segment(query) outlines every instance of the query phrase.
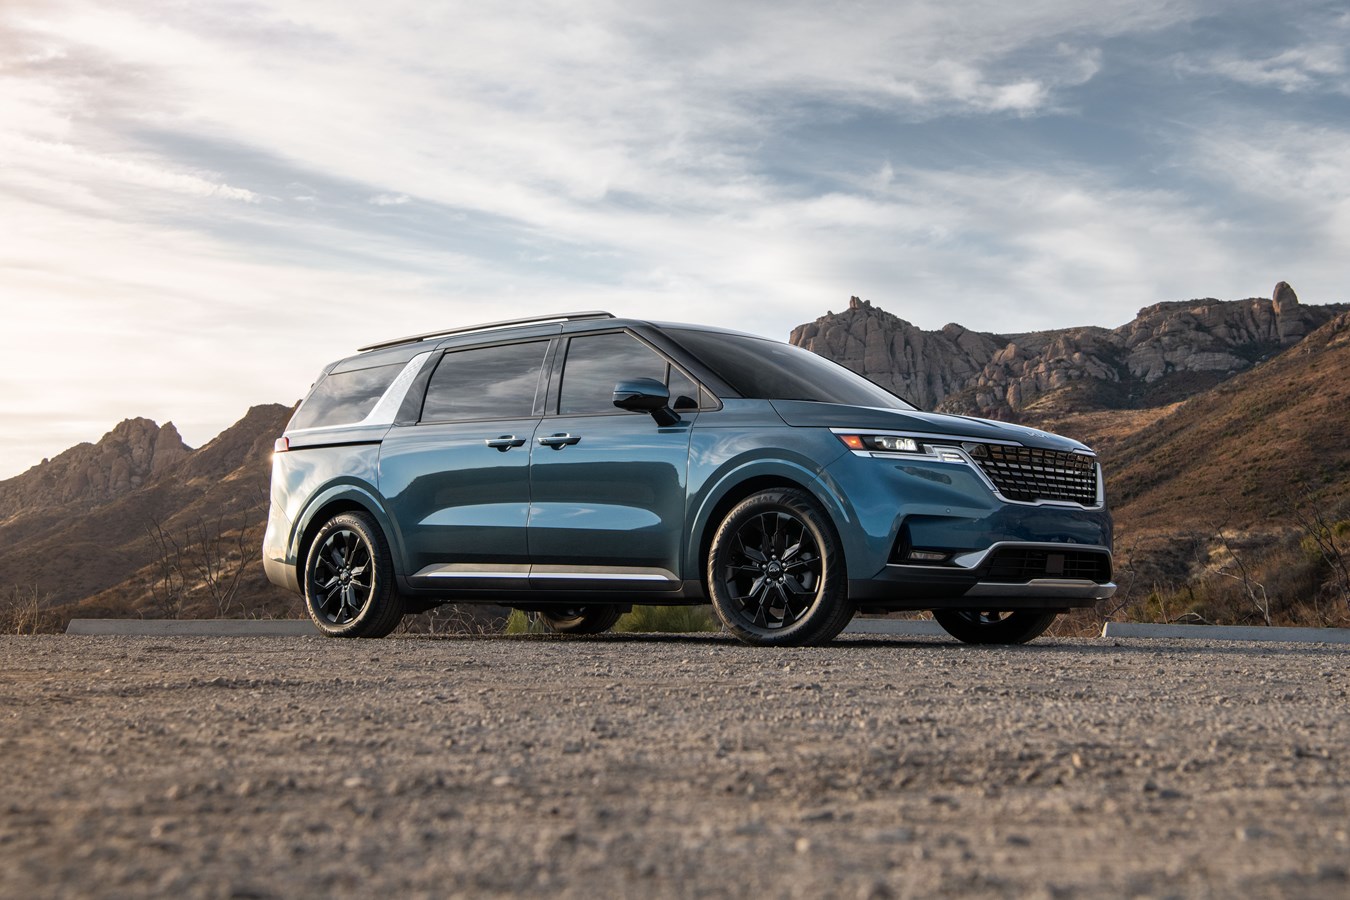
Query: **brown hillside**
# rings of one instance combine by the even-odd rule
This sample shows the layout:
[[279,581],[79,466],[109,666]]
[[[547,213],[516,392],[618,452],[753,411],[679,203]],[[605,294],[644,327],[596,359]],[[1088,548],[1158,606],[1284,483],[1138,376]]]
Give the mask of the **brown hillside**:
[[1289,512],[1291,493],[1310,488],[1328,506],[1350,494],[1350,314],[1341,314],[1289,351],[1181,404],[1131,435],[1102,448],[1111,499],[1121,531],[1146,531],[1223,524],[1244,528],[1260,527]]
[[[109,500],[34,505],[11,514],[0,527],[0,589],[13,585],[38,588],[58,604],[82,600],[127,582],[161,556],[152,532],[157,524],[171,539],[183,541],[193,527],[232,532],[243,526],[256,530],[265,517],[271,443],[283,430],[292,409],[278,405],[254,406],[240,421],[199,450],[188,452],[132,490]],[[62,456],[0,485],[13,491],[28,484],[45,484],[43,468],[61,461]],[[116,450],[117,428],[89,454],[102,458]],[[47,493],[53,498],[63,495],[59,483]],[[124,593],[145,593],[141,584]]]

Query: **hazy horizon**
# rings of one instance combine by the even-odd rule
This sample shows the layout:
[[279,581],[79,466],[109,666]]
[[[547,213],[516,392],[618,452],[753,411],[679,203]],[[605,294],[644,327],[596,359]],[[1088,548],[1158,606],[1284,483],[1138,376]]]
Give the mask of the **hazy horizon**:
[[1306,303],[1345,302],[1350,217],[1350,16],[1341,4],[1142,0],[1127,2],[792,4],[530,3],[435,8],[395,0],[377,7],[312,0],[186,7],[173,2],[15,1],[0,10],[0,283],[7,341],[0,369],[0,480],[135,416],[174,422],[188,444],[199,447],[259,403],[294,403],[323,365],[372,340],[457,324],[570,309],[703,322],[779,337],[858,295],[928,330],[953,321],[981,330],[1011,332],[1076,325],[1118,326],[1154,301],[1262,296],[1287,279]]

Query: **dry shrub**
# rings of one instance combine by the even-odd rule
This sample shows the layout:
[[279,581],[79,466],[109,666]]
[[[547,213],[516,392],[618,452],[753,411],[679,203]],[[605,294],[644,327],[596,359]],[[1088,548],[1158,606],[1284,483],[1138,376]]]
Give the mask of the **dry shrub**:
[[1123,617],[1131,621],[1212,624],[1262,624],[1267,620],[1262,605],[1268,603],[1269,624],[1280,626],[1342,626],[1350,624],[1350,610],[1339,599],[1339,588],[1327,564],[1304,551],[1298,532],[1286,532],[1265,545],[1243,551],[1216,539],[1211,548],[1210,564],[1181,582],[1155,584],[1142,600],[1123,611]]
[[708,605],[698,606],[635,606],[632,611],[621,617],[612,630],[621,633],[687,633],[720,631],[721,626]]
[[42,633],[57,633],[62,630],[64,624],[61,617],[46,607],[51,596],[34,586],[12,585],[9,591],[0,595],[0,633],[7,634],[32,635]]

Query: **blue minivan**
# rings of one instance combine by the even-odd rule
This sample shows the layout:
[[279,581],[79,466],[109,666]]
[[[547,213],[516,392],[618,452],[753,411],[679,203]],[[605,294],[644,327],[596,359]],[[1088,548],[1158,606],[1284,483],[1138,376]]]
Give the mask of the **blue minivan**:
[[449,602],[498,604],[532,612],[557,633],[602,633],[635,604],[711,604],[727,631],[749,644],[817,645],[835,638],[855,613],[927,609],[950,635],[971,643],[1023,643],[1043,633],[1058,613],[1112,596],[1111,525],[1098,458],[1078,441],[1014,424],[925,412],[836,363],[792,345],[722,329],[616,318],[605,312],[580,312],[451,329],[373,345],[326,367],[276,443],[263,564],[271,581],[304,595],[309,614],[324,634],[375,638],[392,632],[403,616]]

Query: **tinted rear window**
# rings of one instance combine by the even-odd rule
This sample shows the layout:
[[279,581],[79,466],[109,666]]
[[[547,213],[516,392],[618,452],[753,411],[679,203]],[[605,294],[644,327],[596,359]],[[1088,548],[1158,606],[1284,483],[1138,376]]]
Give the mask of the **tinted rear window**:
[[789,344],[747,336],[681,328],[665,328],[665,332],[685,347],[743,397],[773,400],[801,400],[896,409],[915,409],[912,405],[863,377],[814,353]]
[[375,406],[381,396],[404,367],[405,363],[394,364],[330,374],[319,381],[291,420],[288,430],[359,423]]
[[427,390],[421,421],[436,422],[532,416],[548,340],[447,352],[434,372]]

